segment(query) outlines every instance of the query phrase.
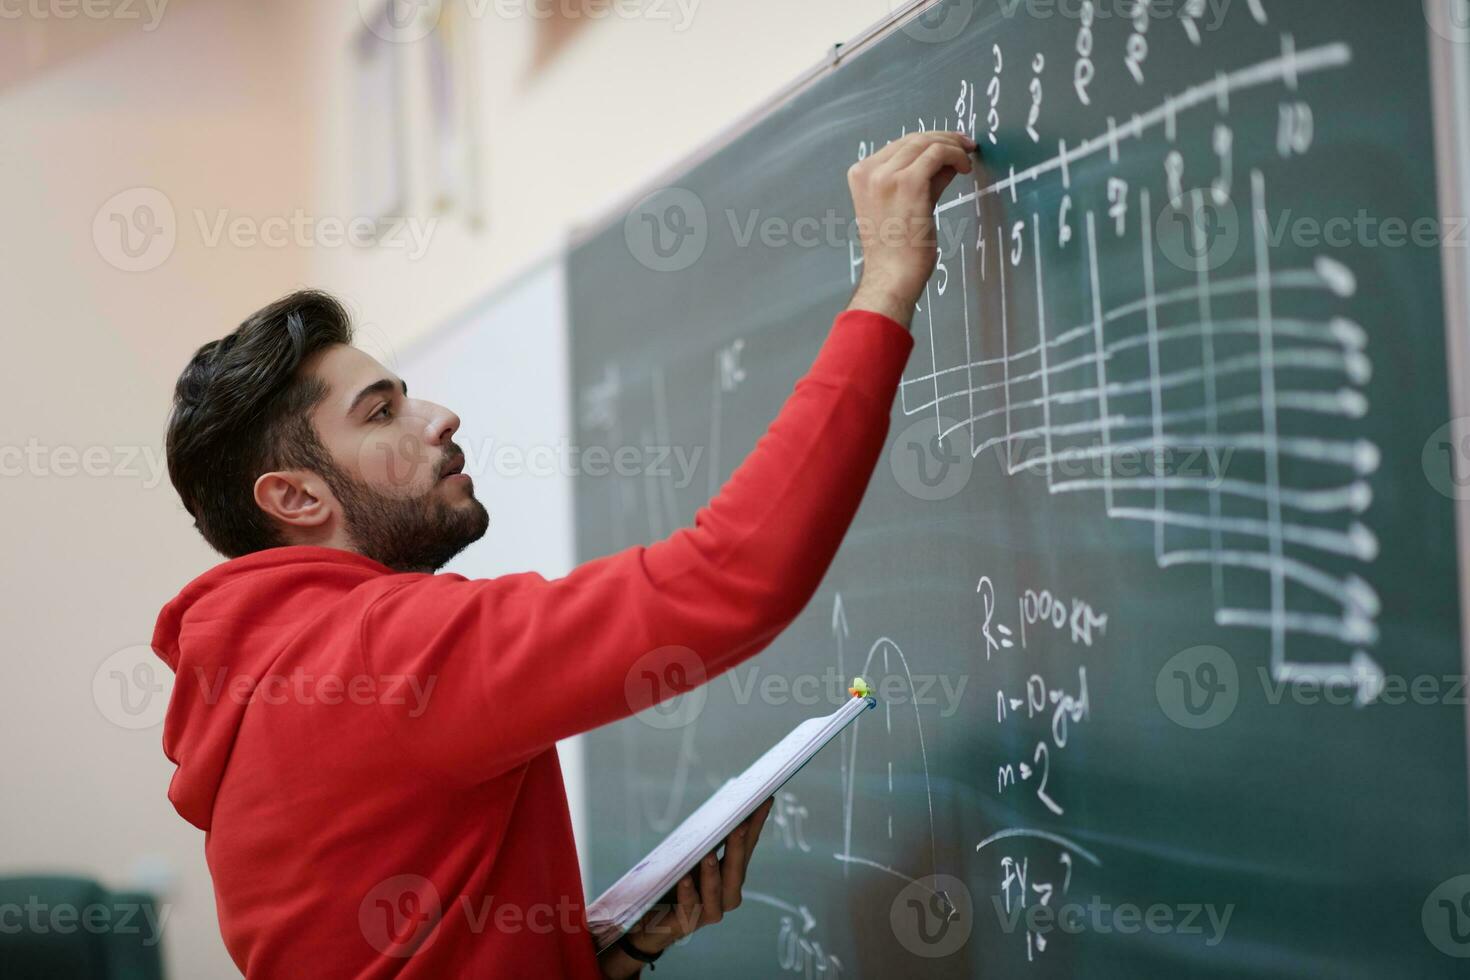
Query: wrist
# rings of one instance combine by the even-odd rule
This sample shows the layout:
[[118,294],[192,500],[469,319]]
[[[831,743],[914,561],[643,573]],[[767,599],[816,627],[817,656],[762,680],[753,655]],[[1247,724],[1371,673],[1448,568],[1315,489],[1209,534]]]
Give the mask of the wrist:
[[640,976],[644,964],[631,958],[618,946],[614,945],[598,955],[599,968],[604,980],[625,980]]
[[910,327],[915,301],[907,292],[890,287],[871,283],[865,278],[859,285],[848,306],[848,310],[862,310],[877,313],[887,317],[903,325],[906,329]]

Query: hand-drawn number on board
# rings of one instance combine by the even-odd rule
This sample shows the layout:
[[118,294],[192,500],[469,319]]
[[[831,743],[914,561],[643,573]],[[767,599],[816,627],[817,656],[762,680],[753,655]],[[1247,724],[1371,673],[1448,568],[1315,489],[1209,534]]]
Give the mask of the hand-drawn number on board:
[[1279,114],[1278,141],[1278,150],[1283,159],[1303,155],[1310,149],[1314,136],[1314,120],[1311,107],[1304,102],[1281,103]]
[[1032,102],[1028,118],[1027,131],[1034,142],[1040,142],[1040,135],[1035,125],[1039,120],[1043,96],[1041,73],[1045,65],[1045,55],[1039,52],[1035,56],[1032,64],[1033,76],[1029,89],[1032,97]]
[[1151,15],[1149,0],[1136,0],[1132,19],[1134,31],[1128,38],[1125,63],[1130,73],[1139,85],[1144,84],[1143,64],[1148,55],[1147,34]]
[[1096,16],[1092,0],[1084,0],[1081,6],[1080,23],[1076,45],[1077,59],[1074,70],[1074,87],[1078,98],[1083,106],[1091,105],[1090,95],[1088,89],[1095,77],[1095,67],[1091,57],[1093,49],[1094,37],[1092,27]]
[[1003,66],[1003,56],[1000,48],[998,44],[992,46],[995,61],[994,74],[987,87],[987,93],[990,103],[987,119],[989,130],[988,135],[992,144],[997,143],[1000,120],[998,108],[1000,96],[1000,77]]

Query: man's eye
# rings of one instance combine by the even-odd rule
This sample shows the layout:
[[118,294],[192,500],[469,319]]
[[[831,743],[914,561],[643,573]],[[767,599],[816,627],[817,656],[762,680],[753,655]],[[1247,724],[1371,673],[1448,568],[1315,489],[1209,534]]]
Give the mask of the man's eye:
[[391,418],[391,407],[385,403],[370,416],[370,420],[386,420]]

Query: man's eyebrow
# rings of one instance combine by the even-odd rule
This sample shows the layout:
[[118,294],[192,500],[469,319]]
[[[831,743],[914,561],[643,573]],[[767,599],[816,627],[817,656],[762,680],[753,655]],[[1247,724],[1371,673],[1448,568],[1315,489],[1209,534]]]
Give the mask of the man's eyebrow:
[[354,398],[348,409],[348,414],[353,414],[364,400],[374,395],[390,393],[395,387],[401,387],[403,394],[407,395],[408,388],[406,382],[400,380],[396,383],[391,379],[383,378],[363,388]]

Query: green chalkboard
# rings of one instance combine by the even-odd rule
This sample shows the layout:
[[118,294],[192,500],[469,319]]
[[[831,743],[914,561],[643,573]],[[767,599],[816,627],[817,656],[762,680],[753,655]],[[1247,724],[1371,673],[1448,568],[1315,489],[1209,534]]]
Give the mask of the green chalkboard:
[[589,736],[592,886],[605,888],[716,788],[802,719],[830,711],[848,675],[866,673],[886,700],[786,787],[752,872],[746,908],[668,956],[658,975],[713,977],[1396,977],[1463,976],[1469,947],[1470,834],[1454,468],[1450,379],[1444,269],[1463,261],[1464,225],[1441,217],[1434,111],[1454,94],[1433,80],[1430,44],[1456,31],[1465,3],[1276,0],[1189,2],[952,0],[912,13],[846,49],[769,111],[579,241],[568,262],[577,444],[624,452],[577,479],[577,538],[582,559],[656,540],[689,521],[754,444],[812,358],[862,270],[844,174],[852,163],[915,128],[967,129],[981,142],[985,171],[957,179],[938,206],[942,259],[913,319],[916,346],[893,408],[890,442],[851,531],[813,603],[768,651],[680,703]]

